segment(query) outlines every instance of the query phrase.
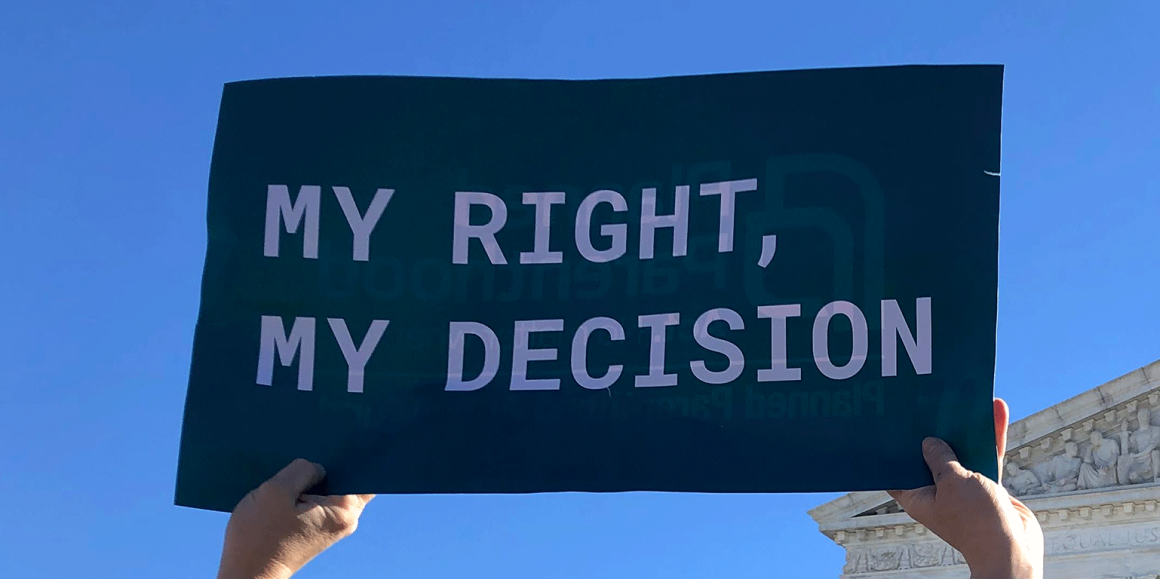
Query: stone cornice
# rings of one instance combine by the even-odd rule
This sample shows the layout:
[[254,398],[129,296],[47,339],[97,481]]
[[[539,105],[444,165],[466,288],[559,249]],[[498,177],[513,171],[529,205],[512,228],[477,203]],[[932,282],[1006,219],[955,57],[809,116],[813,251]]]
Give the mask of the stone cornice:
[[808,514],[820,525],[824,522],[847,517],[851,517],[882,504],[890,499],[889,495],[882,491],[860,491],[850,493],[809,510]]
[[[1027,499],[1024,503],[1035,512],[1045,532],[1060,528],[1067,528],[1082,520],[1105,525],[1153,521],[1160,522],[1160,483],[1104,490],[1100,492],[1083,492]],[[924,527],[904,513],[892,513],[881,515],[871,515],[820,524],[820,531],[842,546],[862,545],[876,546],[935,537]]]

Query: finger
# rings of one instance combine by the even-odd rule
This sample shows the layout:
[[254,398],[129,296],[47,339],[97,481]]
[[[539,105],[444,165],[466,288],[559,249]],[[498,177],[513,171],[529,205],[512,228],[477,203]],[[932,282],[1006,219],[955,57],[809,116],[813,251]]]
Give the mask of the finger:
[[1000,474],[1001,476],[1002,467],[1006,449],[1008,428],[1010,413],[1009,408],[1005,401],[997,397],[993,402],[995,436]]
[[936,486],[949,477],[956,477],[961,478],[967,475],[966,469],[959,463],[954,452],[946,442],[938,438],[928,437],[923,442],[922,448],[924,458],[932,474]]
[[325,470],[321,465],[299,458],[292,462],[271,478],[270,482],[279,488],[291,493],[296,497],[323,480],[325,476]]

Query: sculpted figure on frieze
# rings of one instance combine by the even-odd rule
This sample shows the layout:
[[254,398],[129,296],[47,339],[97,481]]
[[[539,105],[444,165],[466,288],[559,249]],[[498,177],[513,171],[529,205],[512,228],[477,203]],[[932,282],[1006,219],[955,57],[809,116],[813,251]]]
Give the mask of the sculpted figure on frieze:
[[1078,445],[1074,442],[1066,442],[1064,453],[1055,456],[1035,470],[1042,482],[1042,493],[1057,493],[1073,491],[1078,488],[1078,483],[1083,460],[1080,456]]
[[1043,484],[1037,475],[1033,472],[1022,468],[1014,462],[1007,462],[1006,467],[1007,476],[1003,478],[1002,482],[1012,496],[1023,496],[1031,494],[1041,494],[1043,491]]
[[1117,476],[1120,484],[1138,484],[1160,480],[1160,426],[1151,425],[1151,411],[1145,408],[1137,411],[1138,429],[1130,433],[1128,421],[1124,421],[1121,426],[1121,440],[1124,444],[1123,453],[1117,460]]
[[1117,460],[1120,454],[1119,444],[1113,439],[1106,438],[1098,431],[1093,431],[1090,436],[1091,445],[1084,454],[1077,485],[1078,489],[1094,489],[1112,486],[1117,484]]

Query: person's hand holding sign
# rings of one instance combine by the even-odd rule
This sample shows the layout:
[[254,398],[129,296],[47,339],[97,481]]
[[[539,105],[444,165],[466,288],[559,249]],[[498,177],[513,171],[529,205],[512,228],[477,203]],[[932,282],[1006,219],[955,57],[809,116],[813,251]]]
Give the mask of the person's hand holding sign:
[[[1010,496],[1002,486],[978,473],[965,469],[947,443],[937,438],[928,438],[923,442],[922,451],[936,484],[915,490],[893,491],[889,493],[909,515],[963,554],[973,579],[1041,579],[1043,572],[1043,535],[1034,513],[1020,501]],[[1000,464],[1005,452],[1009,410],[1004,400],[995,399],[994,404],[995,433]]]
[[302,494],[324,478],[325,472],[321,466],[302,459],[297,459],[241,500],[231,515],[227,528],[218,579],[286,579],[325,549],[355,531],[360,514],[374,495],[321,496]]

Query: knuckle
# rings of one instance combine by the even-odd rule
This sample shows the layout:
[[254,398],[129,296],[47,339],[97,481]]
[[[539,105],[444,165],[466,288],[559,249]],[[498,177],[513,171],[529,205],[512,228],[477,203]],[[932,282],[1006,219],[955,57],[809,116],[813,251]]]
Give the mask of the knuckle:
[[341,495],[339,496],[333,497],[335,504],[337,508],[344,512],[350,509],[352,505],[349,495]]
[[343,512],[335,516],[329,517],[327,520],[326,527],[328,532],[345,536],[352,534],[357,527],[358,521],[356,517],[345,512]]
[[347,510],[353,512],[358,512],[363,505],[361,499],[355,495],[345,495],[342,500],[342,507]]
[[986,492],[988,488],[989,479],[977,472],[971,472],[964,480],[964,488],[970,492]]

